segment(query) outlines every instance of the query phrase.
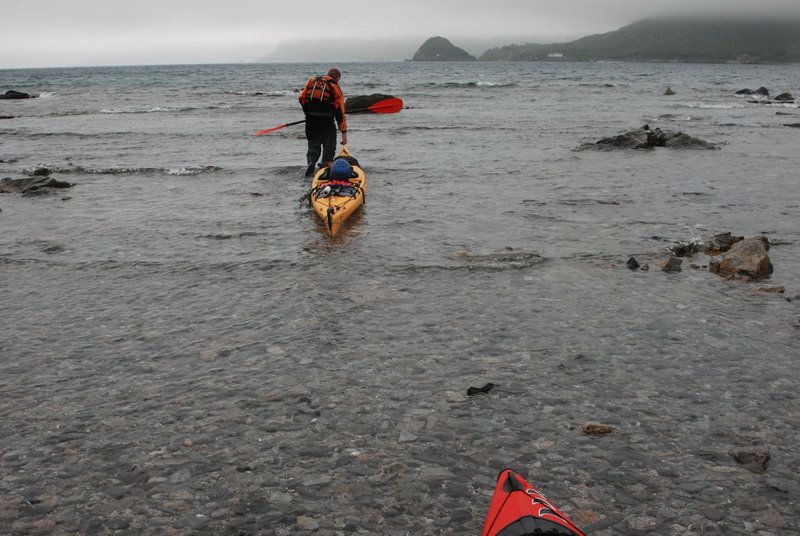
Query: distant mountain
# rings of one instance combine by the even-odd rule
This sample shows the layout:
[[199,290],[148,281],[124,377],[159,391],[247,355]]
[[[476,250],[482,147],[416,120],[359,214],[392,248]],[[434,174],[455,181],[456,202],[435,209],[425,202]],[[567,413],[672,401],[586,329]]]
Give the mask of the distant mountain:
[[546,44],[518,44],[489,49],[480,56],[479,60],[492,61],[560,60],[586,61],[591,60],[710,62],[795,63],[800,63],[800,19],[793,20],[681,19],[645,19],[623,27],[613,32],[588,36],[568,43]]
[[454,45],[444,37],[432,37],[425,41],[412,58],[412,61],[474,61],[477,59],[464,50]]

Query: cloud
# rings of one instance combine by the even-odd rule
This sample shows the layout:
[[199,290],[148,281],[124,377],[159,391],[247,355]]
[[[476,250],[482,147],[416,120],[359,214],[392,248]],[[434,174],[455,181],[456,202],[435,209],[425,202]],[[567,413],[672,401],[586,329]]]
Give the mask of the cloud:
[[39,0],[17,3],[2,10],[4,18],[0,67],[8,67],[144,63],[182,63],[257,60],[265,57],[281,43],[296,43],[323,38],[339,43],[362,40],[386,41],[419,40],[435,35],[475,42],[490,40],[498,44],[522,41],[548,42],[572,39],[586,35],[611,31],[642,18],[669,15],[800,16],[797,0],[670,0],[492,0],[408,0],[392,3],[369,0],[342,0],[334,4],[320,0],[269,2],[262,0],[194,0],[190,2],[174,0]]

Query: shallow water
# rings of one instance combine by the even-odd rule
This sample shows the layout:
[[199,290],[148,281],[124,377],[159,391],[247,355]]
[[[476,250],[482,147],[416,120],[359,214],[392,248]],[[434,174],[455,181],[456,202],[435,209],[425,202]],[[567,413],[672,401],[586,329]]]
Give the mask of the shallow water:
[[[343,64],[345,95],[384,93],[403,97],[407,108],[397,115],[350,116],[349,148],[368,171],[367,205],[334,240],[302,201],[305,142],[301,125],[256,138],[253,131],[299,119],[296,89],[322,65],[240,65],[0,71],[0,87],[43,94],[38,100],[1,102],[0,147],[0,177],[21,177],[43,163],[59,178],[76,184],[71,190],[0,197],[3,336],[0,341],[0,524],[3,533],[284,534],[314,530],[323,534],[478,534],[497,472],[515,467],[591,534],[794,534],[798,529],[798,355],[800,343],[797,153],[797,106],[755,105],[733,93],[745,87],[800,94],[798,66],[514,63],[424,64]],[[767,282],[747,284],[722,280],[704,270],[709,258],[700,255],[678,275],[654,270],[672,244],[724,232],[769,236],[775,272]],[[720,143],[718,151],[578,152],[575,147],[646,124]],[[767,471],[756,475],[734,461],[728,451],[766,448],[772,456]],[[579,431],[589,421],[615,426],[610,436],[589,439]],[[650,271],[630,272],[624,265],[630,255],[650,264]],[[467,398],[466,388],[496,383],[490,394]],[[785,286],[785,294],[764,294],[756,288]]]

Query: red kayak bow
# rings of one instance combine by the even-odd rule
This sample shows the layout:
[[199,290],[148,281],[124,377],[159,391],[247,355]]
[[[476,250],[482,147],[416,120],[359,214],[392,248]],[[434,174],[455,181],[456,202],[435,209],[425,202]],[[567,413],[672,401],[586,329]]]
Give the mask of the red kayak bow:
[[481,535],[486,536],[586,536],[572,522],[538,491],[513,470],[507,468],[499,475],[497,483]]

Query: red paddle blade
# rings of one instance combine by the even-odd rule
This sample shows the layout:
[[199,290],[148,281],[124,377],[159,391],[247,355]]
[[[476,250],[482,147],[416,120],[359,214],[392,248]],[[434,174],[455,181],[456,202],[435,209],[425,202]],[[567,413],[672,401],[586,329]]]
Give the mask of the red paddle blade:
[[261,130],[254,133],[255,136],[260,136],[268,133],[273,132],[278,130],[289,126],[289,122],[285,124],[274,127],[267,129]]
[[392,97],[377,102],[367,108],[367,110],[377,113],[398,113],[403,107],[403,102],[401,98]]
[[[402,99],[395,97],[391,97],[377,102],[366,108],[359,109],[350,111],[351,113],[365,111],[370,111],[376,113],[386,114],[399,112],[403,107],[403,103]],[[259,136],[279,130],[289,126],[303,123],[307,120],[303,119],[298,121],[284,124],[255,132],[253,136]]]

